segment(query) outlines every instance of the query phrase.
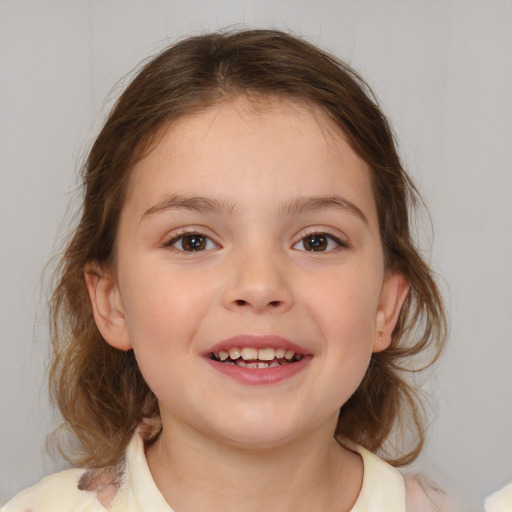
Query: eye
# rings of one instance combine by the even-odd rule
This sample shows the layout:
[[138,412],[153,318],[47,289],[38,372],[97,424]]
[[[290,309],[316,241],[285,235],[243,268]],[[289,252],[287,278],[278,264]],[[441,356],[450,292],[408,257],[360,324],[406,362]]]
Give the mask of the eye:
[[181,234],[173,238],[164,245],[169,246],[181,251],[192,252],[210,250],[218,247],[219,246],[208,237],[200,233],[188,233],[184,234]]
[[347,244],[331,234],[323,233],[311,233],[304,237],[293,246],[294,249],[313,252],[325,252],[334,250],[340,247],[347,247]]

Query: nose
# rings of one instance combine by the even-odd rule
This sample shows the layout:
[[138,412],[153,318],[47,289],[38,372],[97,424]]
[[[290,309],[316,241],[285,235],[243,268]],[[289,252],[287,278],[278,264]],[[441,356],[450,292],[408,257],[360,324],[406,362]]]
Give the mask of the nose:
[[290,268],[278,255],[273,255],[263,251],[253,252],[249,254],[240,254],[236,259],[232,259],[228,268],[228,281],[224,291],[223,303],[225,307],[231,310],[240,312],[267,313],[282,313],[290,309],[293,304],[293,296],[290,286],[291,275]]

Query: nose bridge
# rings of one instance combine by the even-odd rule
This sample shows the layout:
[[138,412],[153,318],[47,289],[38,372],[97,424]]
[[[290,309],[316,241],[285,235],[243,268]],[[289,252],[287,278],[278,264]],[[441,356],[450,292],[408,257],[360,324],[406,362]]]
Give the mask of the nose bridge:
[[291,308],[292,296],[284,255],[273,245],[261,242],[256,244],[248,244],[245,248],[237,250],[231,259],[229,273],[232,277],[228,281],[225,292],[225,302],[227,307],[239,309],[241,308],[250,309],[256,312],[262,312],[267,310],[282,311]]

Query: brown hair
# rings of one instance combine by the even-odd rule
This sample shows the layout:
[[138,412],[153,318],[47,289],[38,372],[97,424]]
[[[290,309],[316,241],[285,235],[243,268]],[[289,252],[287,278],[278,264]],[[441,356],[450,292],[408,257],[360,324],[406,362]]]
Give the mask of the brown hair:
[[[416,189],[401,166],[390,128],[367,85],[350,67],[305,41],[281,32],[268,30],[251,30],[231,33],[218,33],[188,38],[166,49],[145,65],[117,101],[92,147],[83,170],[84,201],[80,220],[61,260],[51,304],[54,358],[50,374],[50,389],[68,427],[80,442],[82,450],[74,460],[79,464],[98,467],[118,462],[131,436],[143,418],[159,418],[157,401],[141,375],[132,351],[125,352],[114,349],[103,339],[95,325],[84,279],[84,268],[88,262],[114,263],[117,228],[132,165],[148,152],[165,126],[179,117],[239,96],[280,96],[320,107],[343,132],[353,148],[366,162],[371,170],[386,264],[391,271],[402,272],[410,284],[410,293],[393,334],[391,346],[383,352],[374,354],[367,372],[357,391],[341,409],[336,434],[340,440],[347,439],[386,456],[390,462],[399,465],[413,460],[421,449],[424,438],[422,406],[415,386],[408,383],[406,372],[412,356],[430,354],[425,366],[438,357],[445,339],[446,325],[442,302],[430,269],[422,259],[411,237],[407,210],[419,198]],[[389,452],[385,450],[390,434],[402,425],[409,425],[411,445]]]

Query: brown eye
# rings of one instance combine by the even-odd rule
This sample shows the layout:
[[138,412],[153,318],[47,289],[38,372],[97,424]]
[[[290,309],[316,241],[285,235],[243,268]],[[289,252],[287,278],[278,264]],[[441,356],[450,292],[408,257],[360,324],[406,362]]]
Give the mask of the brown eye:
[[183,237],[181,243],[183,250],[188,251],[200,251],[205,249],[206,245],[206,238],[201,235],[188,235]]
[[215,248],[217,246],[211,239],[206,236],[199,233],[189,233],[191,234],[180,235],[172,239],[167,245],[179,250],[187,252],[195,252],[207,250]]
[[327,247],[328,243],[328,239],[326,235],[322,234],[315,234],[307,236],[303,240],[303,245],[305,250],[310,251],[325,251]]
[[304,237],[292,247],[297,250],[313,252],[323,252],[332,251],[342,247],[347,248],[348,246],[346,243],[334,236],[329,234],[320,232],[321,233],[313,233]]

